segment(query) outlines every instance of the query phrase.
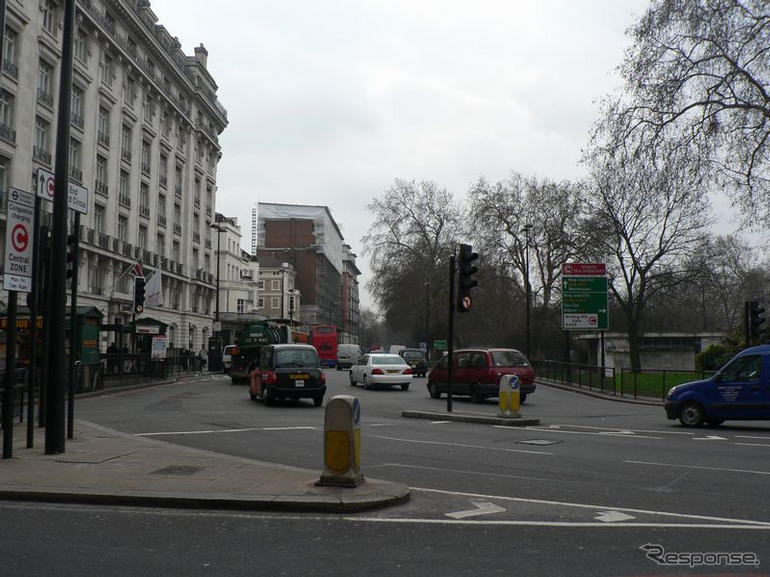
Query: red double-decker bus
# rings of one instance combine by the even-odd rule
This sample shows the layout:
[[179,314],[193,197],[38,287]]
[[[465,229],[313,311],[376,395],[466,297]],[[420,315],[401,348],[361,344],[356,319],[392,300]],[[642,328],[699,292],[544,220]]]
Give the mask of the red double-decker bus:
[[310,344],[314,346],[318,353],[322,366],[335,367],[337,360],[338,334],[337,327],[333,325],[317,325],[310,330]]

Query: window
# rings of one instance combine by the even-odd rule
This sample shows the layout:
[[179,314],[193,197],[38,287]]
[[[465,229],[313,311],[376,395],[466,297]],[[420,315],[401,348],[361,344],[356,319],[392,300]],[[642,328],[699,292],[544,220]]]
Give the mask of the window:
[[158,233],[156,239],[156,251],[161,257],[165,257],[165,237],[162,233]]
[[73,50],[74,57],[84,63],[87,63],[88,53],[88,41],[86,33],[82,28],[78,28],[75,34]]
[[151,146],[150,142],[143,140],[142,144],[141,159],[141,167],[143,172],[150,175],[150,166]]
[[81,163],[81,153],[80,155],[81,146],[80,142],[74,139],[70,139],[69,152],[69,164],[70,178],[78,182],[82,182],[82,170],[80,169]]
[[147,226],[140,225],[138,229],[137,245],[145,251],[147,247]]
[[135,82],[133,78],[127,75],[124,84],[124,102],[132,107],[135,99],[136,93]]
[[276,291],[280,290],[281,286],[280,285],[280,280],[274,279],[271,283],[271,290]]
[[248,302],[244,299],[237,299],[237,313],[242,314],[248,312],[247,307]]
[[110,133],[109,124],[109,115],[110,113],[108,109],[100,106],[98,113],[98,141],[102,144],[109,146],[109,137]]
[[[108,181],[107,159],[101,155],[97,155],[96,166],[96,190],[102,192],[106,192],[105,188]],[[100,185],[102,185],[102,190],[100,190]]]
[[82,129],[84,124],[83,113],[83,90],[77,86],[73,86],[71,94],[71,123],[76,126]]
[[172,256],[174,261],[179,262],[180,258],[180,244],[178,241],[174,241],[173,245],[173,249]]
[[263,280],[259,280],[257,283],[257,290],[264,290],[265,288],[265,281]]
[[43,103],[50,107],[53,107],[52,82],[52,77],[53,71],[51,65],[44,60],[40,60],[38,74],[38,101]]
[[271,309],[279,309],[280,307],[280,301],[279,297],[271,297],[271,306],[270,304]]
[[257,308],[260,309],[264,309],[264,298],[260,297],[257,300]]
[[130,176],[128,172],[122,170],[120,171],[119,186],[119,195],[118,200],[121,205],[128,207],[130,207]]
[[131,159],[131,151],[132,129],[128,126],[124,124],[122,127],[121,136],[121,157],[129,162]]
[[36,124],[35,141],[33,155],[35,159],[45,162],[50,163],[49,142],[49,132],[50,126],[48,122],[36,116]]
[[[0,136],[7,139],[10,135],[7,131],[12,130],[13,122],[13,107],[14,99],[13,95],[4,90],[0,90]],[[15,141],[15,135],[12,141]]]
[[8,186],[9,177],[10,169],[10,160],[0,156],[0,190],[6,191]]
[[42,25],[44,30],[56,38],[59,25],[57,7],[53,2],[47,1],[41,5],[42,19]]
[[179,165],[175,169],[175,193],[180,196],[182,192],[182,169]]
[[114,62],[111,56],[105,53],[102,58],[100,65],[100,80],[109,87],[112,87],[113,81],[114,72],[113,70],[114,66]]
[[127,217],[121,215],[118,219],[118,224],[117,233],[118,237],[121,241],[126,242],[128,233],[128,221]]
[[104,229],[105,207],[99,204],[94,204],[94,228],[97,233],[103,233]]
[[164,218],[165,220],[166,212],[166,199],[165,195],[160,194],[159,196],[158,194],[158,215]]
[[14,78],[18,78],[18,36],[17,32],[9,28],[6,28],[5,35],[3,59],[3,70],[9,74]]
[[144,216],[148,217],[150,212],[149,203],[149,188],[148,184],[143,182],[140,186],[140,199],[139,206],[140,214]]

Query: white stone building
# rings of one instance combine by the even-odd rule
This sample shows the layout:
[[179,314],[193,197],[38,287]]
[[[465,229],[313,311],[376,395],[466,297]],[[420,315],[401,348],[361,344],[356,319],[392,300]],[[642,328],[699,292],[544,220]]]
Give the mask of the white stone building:
[[[192,56],[184,55],[178,40],[159,24],[147,0],[81,0],[76,3],[73,79],[70,116],[71,134],[69,145],[70,181],[88,189],[88,214],[80,216],[78,305],[95,306],[104,314],[104,324],[132,321],[132,275],[126,272],[141,259],[146,277],[161,273],[164,305],[146,310],[143,314],[168,325],[169,340],[174,346],[200,348],[211,334],[215,305],[216,256],[212,241],[217,241],[217,231],[211,228],[215,214],[217,164],[221,154],[218,137],[227,125],[227,113],[216,97],[217,85],[207,68],[207,52],[201,44]],[[0,191],[5,202],[8,186],[34,191],[39,170],[54,172],[62,31],[63,5],[47,0],[8,0],[0,98]],[[44,201],[42,225],[50,224],[50,203]],[[109,337],[103,334],[102,351]]]

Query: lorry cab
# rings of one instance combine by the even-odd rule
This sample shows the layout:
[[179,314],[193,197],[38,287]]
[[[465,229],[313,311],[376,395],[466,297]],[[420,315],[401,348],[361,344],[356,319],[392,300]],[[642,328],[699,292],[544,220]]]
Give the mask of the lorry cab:
[[686,427],[697,427],[706,423],[711,426],[717,426],[727,420],[759,420],[770,419],[770,345],[762,345],[745,349],[737,354],[710,378],[678,385],[669,390],[666,397],[665,408],[667,416],[670,420],[677,419]]

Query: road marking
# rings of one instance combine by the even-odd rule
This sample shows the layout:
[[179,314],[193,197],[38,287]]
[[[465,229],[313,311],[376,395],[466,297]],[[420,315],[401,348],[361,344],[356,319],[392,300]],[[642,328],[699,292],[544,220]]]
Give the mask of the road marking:
[[693,440],[727,440],[727,438],[714,435],[708,435],[704,437],[693,437]]
[[544,527],[585,528],[609,527],[616,528],[698,529],[723,530],[770,530],[770,525],[713,524],[701,523],[664,523],[640,522],[616,524],[597,522],[561,522],[539,521],[495,520],[460,520],[442,519],[410,518],[343,517],[347,521],[357,522],[407,524],[458,524],[496,526],[521,526]]
[[605,431],[631,431],[635,433],[667,434],[686,435],[692,436],[696,433],[693,432],[685,431],[663,430],[649,430],[641,429],[637,430],[623,429],[616,427],[606,427],[572,424],[564,424],[560,425],[549,425],[548,427],[538,426],[531,426],[527,428],[540,429],[546,429],[557,430],[563,427],[567,427],[581,429],[587,429]]
[[432,421],[431,424],[445,424],[450,422],[452,421]]
[[[530,426],[522,428],[525,429],[535,430],[541,432],[547,432],[564,434],[585,435],[593,435],[614,436],[623,437],[631,439],[653,439],[662,440],[664,437],[654,436],[646,436],[634,434],[630,435],[618,429],[599,432],[579,431],[575,431]],[[493,425],[497,428],[501,428],[510,429],[511,427],[499,425]]]
[[736,435],[735,438],[755,439],[760,440],[770,440],[770,437],[766,436],[752,436],[740,435]]
[[635,518],[634,516],[628,515],[619,511],[613,510],[609,511],[602,511],[599,515],[594,518],[597,520],[606,523],[610,523],[626,521]]
[[764,447],[770,447],[770,444],[747,443],[737,442],[735,443],[735,445],[747,446]]
[[[620,507],[611,507],[581,503],[555,501],[471,493],[428,488],[410,487],[411,491],[473,498],[534,504],[552,505],[586,509],[600,510],[662,516],[683,519],[692,519],[700,521],[712,521],[716,523],[727,524],[726,527],[732,527],[740,525],[770,529],[770,522],[688,514]],[[607,524],[590,524],[586,526],[603,526]],[[652,527],[659,524],[651,524]]]
[[640,461],[628,460],[624,463],[669,467],[680,468],[729,472],[745,473],[763,475],[770,475],[770,471],[762,471],[741,469],[725,468],[690,465],[686,465],[666,463]]
[[250,428],[228,429],[197,430],[191,431],[170,431],[156,432],[134,433],[134,436],[141,436],[145,437],[156,436],[185,435],[215,434],[220,433],[234,433],[260,431],[273,431],[296,430],[320,430],[320,428],[311,426],[297,426],[295,427],[256,427]]
[[474,509],[447,513],[446,516],[456,519],[462,519],[474,516],[484,515],[502,512],[506,509],[489,502],[473,501]]
[[551,452],[539,451],[515,449],[495,447],[486,447],[478,445],[472,445],[452,443],[447,442],[427,441],[399,438],[373,435],[365,435],[368,437],[399,442],[419,444],[444,446],[475,449],[492,450],[496,451],[544,455],[555,455]]

